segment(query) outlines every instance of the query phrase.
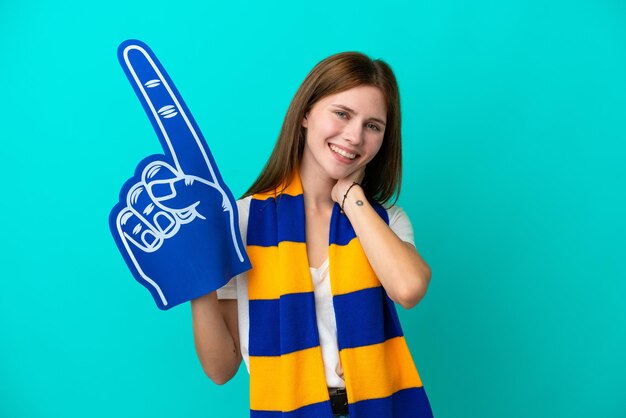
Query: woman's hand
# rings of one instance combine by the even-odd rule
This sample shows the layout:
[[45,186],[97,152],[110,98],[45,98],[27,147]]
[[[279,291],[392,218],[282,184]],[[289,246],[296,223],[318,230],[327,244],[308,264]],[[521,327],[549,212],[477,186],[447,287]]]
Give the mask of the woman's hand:
[[355,182],[360,184],[364,177],[365,171],[365,167],[357,170],[345,178],[339,179],[331,191],[331,196],[332,200],[342,206],[345,194],[352,185]]

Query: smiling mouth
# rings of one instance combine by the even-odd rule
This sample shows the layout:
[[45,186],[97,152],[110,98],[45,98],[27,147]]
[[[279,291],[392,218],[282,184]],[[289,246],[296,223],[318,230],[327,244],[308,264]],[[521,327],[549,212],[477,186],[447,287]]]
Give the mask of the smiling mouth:
[[351,153],[344,150],[332,144],[328,145],[332,151],[341,156],[345,158],[350,160],[354,160],[357,156],[357,154]]

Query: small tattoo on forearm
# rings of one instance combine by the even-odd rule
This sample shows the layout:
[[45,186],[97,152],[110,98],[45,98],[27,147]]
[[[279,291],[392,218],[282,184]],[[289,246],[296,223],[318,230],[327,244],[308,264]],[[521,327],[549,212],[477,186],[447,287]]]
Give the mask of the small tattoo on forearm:
[[363,201],[361,200],[357,200],[356,202],[357,206],[363,206]]

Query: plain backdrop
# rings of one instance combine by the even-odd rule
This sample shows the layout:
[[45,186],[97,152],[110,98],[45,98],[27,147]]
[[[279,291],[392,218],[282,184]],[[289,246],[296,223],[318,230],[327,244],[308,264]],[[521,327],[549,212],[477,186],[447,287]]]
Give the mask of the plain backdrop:
[[136,37],[151,46],[171,76],[204,133],[224,179],[239,197],[257,176],[272,148],[291,98],[309,70],[320,60],[339,51],[358,50],[391,63],[399,80],[403,107],[404,179],[399,202],[413,221],[416,245],[434,272],[426,299],[409,312],[399,308],[406,336],[437,418],[626,417],[626,276],[625,163],[626,149],[626,4],[617,0],[418,1],[302,2],[109,1],[105,2],[1,0],[0,5],[0,191],[0,416],[10,418],[43,417],[245,417],[248,413],[248,377],[244,366],[227,386],[215,386],[204,375],[194,352],[189,304],[160,312],[147,291],[132,278],[110,235],[107,218],[122,185],[143,157],[161,152],[159,142],[118,63],[115,50],[121,41]]

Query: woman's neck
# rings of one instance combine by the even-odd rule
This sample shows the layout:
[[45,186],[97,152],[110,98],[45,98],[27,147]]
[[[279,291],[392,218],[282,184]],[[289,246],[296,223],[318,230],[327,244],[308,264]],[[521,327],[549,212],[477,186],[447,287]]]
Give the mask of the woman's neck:
[[299,173],[303,191],[304,197],[305,208],[309,210],[322,211],[332,209],[334,203],[331,197],[331,193],[332,189],[336,183],[336,180],[330,178],[326,172],[320,167],[314,164],[310,164],[303,158],[300,166]]

